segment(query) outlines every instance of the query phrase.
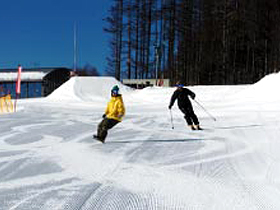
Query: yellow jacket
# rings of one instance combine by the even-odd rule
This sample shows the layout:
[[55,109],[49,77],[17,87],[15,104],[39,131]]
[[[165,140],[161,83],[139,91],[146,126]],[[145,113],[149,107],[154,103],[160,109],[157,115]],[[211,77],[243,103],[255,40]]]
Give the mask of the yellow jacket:
[[122,119],[125,114],[125,109],[123,101],[121,95],[119,95],[115,97],[111,97],[111,99],[107,106],[106,110],[105,111],[106,117],[110,119],[114,119],[118,121],[122,121]]

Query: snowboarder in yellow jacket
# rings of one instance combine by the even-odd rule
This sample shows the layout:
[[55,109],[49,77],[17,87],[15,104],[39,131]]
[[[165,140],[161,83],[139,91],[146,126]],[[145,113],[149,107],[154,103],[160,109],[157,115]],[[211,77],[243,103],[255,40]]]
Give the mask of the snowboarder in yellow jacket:
[[104,143],[109,129],[110,129],[122,121],[122,119],[125,114],[125,109],[121,94],[119,94],[119,87],[116,85],[112,88],[111,93],[111,99],[108,104],[104,114],[102,115],[103,119],[99,125],[98,126],[97,135],[92,136],[97,140],[102,141],[100,142]]

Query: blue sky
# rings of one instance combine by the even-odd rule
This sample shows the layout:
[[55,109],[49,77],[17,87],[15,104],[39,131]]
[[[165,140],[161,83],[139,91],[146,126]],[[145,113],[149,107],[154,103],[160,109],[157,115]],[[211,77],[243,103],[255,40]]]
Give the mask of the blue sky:
[[112,3],[112,0],[35,0],[10,0],[8,1],[1,1],[0,6],[0,69],[7,68],[16,68],[19,63],[25,68],[36,67],[64,67],[73,68],[73,34],[74,22],[77,23],[78,66],[82,67],[87,64],[97,67],[98,71],[102,74],[106,65],[105,59],[109,52],[108,45],[109,35],[103,32],[104,22],[101,20],[108,15],[108,11]]

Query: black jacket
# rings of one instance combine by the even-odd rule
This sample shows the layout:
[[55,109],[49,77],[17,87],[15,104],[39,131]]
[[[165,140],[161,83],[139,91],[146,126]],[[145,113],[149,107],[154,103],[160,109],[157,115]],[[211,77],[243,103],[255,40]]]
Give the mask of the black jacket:
[[188,96],[190,96],[193,100],[195,97],[195,93],[190,90],[186,88],[178,88],[173,94],[171,98],[170,104],[169,107],[170,108],[172,107],[176,99],[177,99],[178,106],[180,109],[185,108],[192,107],[191,103]]

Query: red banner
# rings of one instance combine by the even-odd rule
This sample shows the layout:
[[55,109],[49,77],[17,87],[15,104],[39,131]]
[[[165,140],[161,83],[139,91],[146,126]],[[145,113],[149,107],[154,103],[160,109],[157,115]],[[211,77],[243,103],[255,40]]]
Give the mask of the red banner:
[[19,64],[18,69],[18,75],[16,83],[16,94],[20,94],[21,90],[21,74],[22,68]]

